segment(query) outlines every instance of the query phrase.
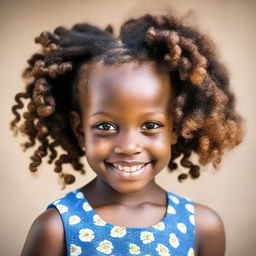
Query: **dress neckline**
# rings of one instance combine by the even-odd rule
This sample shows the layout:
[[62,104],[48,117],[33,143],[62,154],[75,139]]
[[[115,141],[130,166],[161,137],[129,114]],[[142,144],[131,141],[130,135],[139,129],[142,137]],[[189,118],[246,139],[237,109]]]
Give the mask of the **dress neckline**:
[[104,224],[105,222],[105,226],[108,226],[112,228],[115,227],[123,228],[127,230],[144,230],[149,229],[163,225],[164,222],[164,225],[168,216],[168,206],[170,205],[169,192],[167,191],[165,191],[166,197],[166,205],[165,214],[161,220],[157,223],[156,224],[144,227],[126,227],[122,226],[114,225],[106,221],[100,217],[100,216],[93,207],[92,207],[87,199],[79,187],[76,191],[80,193],[82,193],[83,197],[84,198],[80,198],[85,202],[83,203],[87,203],[89,208],[91,208],[90,212],[94,215],[98,216],[100,219],[101,222],[102,220]]

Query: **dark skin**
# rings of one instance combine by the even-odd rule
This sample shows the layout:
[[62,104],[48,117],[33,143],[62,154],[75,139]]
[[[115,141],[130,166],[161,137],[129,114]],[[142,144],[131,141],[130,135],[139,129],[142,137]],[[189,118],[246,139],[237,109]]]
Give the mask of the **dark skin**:
[[[79,84],[80,91],[79,98],[81,115],[75,112],[70,113],[71,122],[74,133],[77,137],[81,147],[84,147],[88,163],[98,176],[81,189],[91,205],[101,217],[105,221],[114,225],[129,227],[146,227],[159,223],[166,213],[166,193],[155,181],[155,177],[169,162],[171,155],[170,145],[175,143],[176,135],[172,133],[173,127],[169,108],[172,101],[172,93],[168,73],[157,70],[154,62],[149,62],[139,66],[135,62],[113,66],[106,66],[100,63],[95,65],[93,74],[86,85],[82,75]],[[26,256],[51,256],[65,255],[65,242],[63,226],[60,216],[56,209],[52,208],[41,214],[34,222],[30,230],[21,255]],[[195,203],[195,255],[206,256],[223,256],[225,248],[225,237],[223,224],[218,214],[208,207]],[[125,164],[131,166],[140,163],[148,163],[143,173],[135,177],[125,177],[107,163]]]

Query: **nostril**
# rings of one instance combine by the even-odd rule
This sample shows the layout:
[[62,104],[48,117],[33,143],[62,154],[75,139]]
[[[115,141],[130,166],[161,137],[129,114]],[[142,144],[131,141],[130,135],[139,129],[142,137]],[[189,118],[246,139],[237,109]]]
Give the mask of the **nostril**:
[[137,154],[141,153],[141,147],[137,145],[133,144],[135,145],[123,145],[122,147],[118,146],[115,147],[113,151],[115,152],[113,153],[124,154]]

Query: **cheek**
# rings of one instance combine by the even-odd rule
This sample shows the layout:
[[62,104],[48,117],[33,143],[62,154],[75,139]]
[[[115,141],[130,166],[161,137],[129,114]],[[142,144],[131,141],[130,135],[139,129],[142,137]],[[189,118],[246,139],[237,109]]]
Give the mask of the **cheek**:
[[152,142],[152,147],[154,151],[156,156],[164,161],[169,161],[171,156],[171,136],[170,138],[169,134],[163,134],[162,136],[157,139],[153,144]]
[[86,152],[86,158],[89,165],[92,170],[97,174],[98,172],[98,170],[102,170],[103,167],[104,169],[104,162],[109,154],[111,147],[109,143],[105,140],[101,138],[87,136],[85,144],[86,148],[85,154]]
[[86,139],[86,144],[85,142],[86,148],[86,155],[87,157],[91,157],[99,159],[99,160],[106,157],[111,149],[111,143],[107,140],[106,139],[94,136],[88,136]]

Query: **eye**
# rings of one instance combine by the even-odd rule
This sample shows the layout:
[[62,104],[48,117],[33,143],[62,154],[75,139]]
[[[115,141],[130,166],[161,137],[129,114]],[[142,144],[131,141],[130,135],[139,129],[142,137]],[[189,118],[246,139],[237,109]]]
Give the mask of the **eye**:
[[[155,122],[147,122],[142,126],[143,130],[150,130],[157,129],[164,126],[165,125]],[[147,128],[144,128],[145,127]]]
[[107,131],[111,131],[116,130],[115,126],[110,123],[106,122],[103,122],[96,124],[94,127],[100,130]]

